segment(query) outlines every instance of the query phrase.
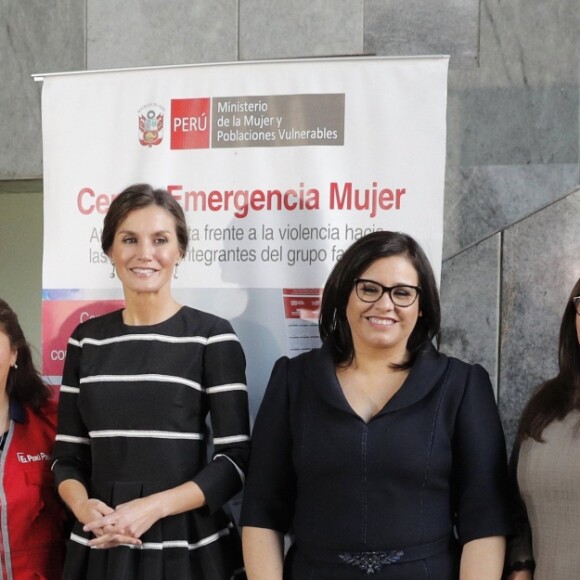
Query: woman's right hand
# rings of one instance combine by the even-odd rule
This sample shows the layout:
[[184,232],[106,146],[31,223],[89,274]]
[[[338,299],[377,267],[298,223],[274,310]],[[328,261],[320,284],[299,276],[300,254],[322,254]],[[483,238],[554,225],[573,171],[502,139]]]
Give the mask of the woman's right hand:
[[[120,531],[113,525],[107,525],[96,527],[92,527],[91,531],[94,535],[96,539],[90,540],[89,545],[95,548],[104,549],[114,548],[122,544],[141,545],[140,539],[127,534],[126,530]],[[77,519],[84,526],[115,512],[115,510],[100,500],[93,498],[88,498],[69,505]]]
[[[58,493],[77,519],[83,526],[115,511],[105,503],[95,498],[89,498],[87,490],[81,482],[73,479],[68,479],[61,482],[58,487]],[[106,526],[93,530],[94,535],[98,537],[112,531],[107,525]]]
[[[103,502],[95,498],[89,498],[79,501],[74,504],[69,506],[73,512],[76,518],[81,524],[85,525],[90,523],[114,512],[114,509]],[[113,530],[106,529],[113,526],[105,526],[101,528],[96,528],[92,530],[93,534],[98,537]]]

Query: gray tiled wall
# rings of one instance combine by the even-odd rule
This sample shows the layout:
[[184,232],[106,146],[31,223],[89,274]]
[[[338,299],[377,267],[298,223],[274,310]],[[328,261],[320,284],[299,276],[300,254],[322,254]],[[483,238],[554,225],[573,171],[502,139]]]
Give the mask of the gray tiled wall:
[[459,254],[443,263],[441,287],[443,328],[441,334],[441,351],[454,354],[472,363],[479,363],[487,369],[497,391],[498,354],[500,293],[501,234],[496,234]]
[[328,56],[361,54],[363,47],[363,20],[364,4],[363,0],[295,0],[291,2],[284,0],[241,0],[239,4],[240,24],[239,38],[240,58],[244,60],[278,58]]
[[479,18],[479,2],[472,0],[409,0],[402,2],[395,0],[365,0],[365,52],[380,55],[404,55],[447,54],[451,55],[450,68],[469,68],[477,66],[478,56]]
[[509,441],[514,437],[516,425],[516,419],[531,390],[541,382],[555,375],[557,368],[558,342],[559,327],[569,293],[580,275],[580,242],[579,229],[580,207],[580,187],[575,192],[524,220],[506,229],[504,234],[503,255],[501,319],[502,323],[500,342],[501,347],[500,380],[500,408]]
[[31,79],[30,74],[85,69],[85,15],[84,3],[73,0],[53,0],[49,3],[42,0],[33,0],[22,2],[15,0],[0,0],[0,125],[2,136],[0,140],[0,180],[27,178],[39,178],[42,174],[42,160],[40,94],[41,86]]
[[180,0],[130,0],[121,3],[110,0],[26,0],[0,0],[0,122],[3,137],[0,141],[0,191],[14,191],[14,182],[33,179],[41,192],[40,86],[31,81],[30,74],[58,71],[259,59],[369,54],[398,55],[441,53],[450,55],[444,257],[441,284],[444,320],[442,347],[450,353],[487,366],[495,386],[510,441],[521,408],[533,385],[554,372],[557,329],[565,297],[580,268],[580,249],[575,228],[580,221],[579,162],[579,97],[580,11],[576,0],[446,0],[396,2],[392,0]]
[[235,61],[238,57],[238,0],[214,0],[208,1],[174,0],[167,2],[156,0],[87,0],[87,68],[93,70],[225,61]]

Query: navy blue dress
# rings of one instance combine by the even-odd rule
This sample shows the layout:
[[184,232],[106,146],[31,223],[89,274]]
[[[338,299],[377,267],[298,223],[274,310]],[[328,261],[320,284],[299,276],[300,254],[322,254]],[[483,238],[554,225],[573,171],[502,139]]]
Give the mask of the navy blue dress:
[[294,535],[295,542],[285,560],[285,578],[293,580],[335,580],[363,578],[372,572],[372,578],[394,580],[452,580],[459,577],[460,546],[477,538],[507,534],[510,529],[506,497],[506,454],[504,437],[489,377],[484,368],[441,355],[431,348],[420,354],[402,387],[367,424],[350,407],[338,382],[330,350],[325,346],[292,359],[282,358],[276,364],[255,423],[250,464],[241,517],[242,525],[267,528]]

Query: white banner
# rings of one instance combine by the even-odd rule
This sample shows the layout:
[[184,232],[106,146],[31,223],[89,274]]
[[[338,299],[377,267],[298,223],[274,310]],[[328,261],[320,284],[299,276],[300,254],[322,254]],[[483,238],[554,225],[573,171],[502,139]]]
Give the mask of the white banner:
[[364,233],[381,229],[404,231],[417,239],[425,249],[439,278],[442,251],[447,79],[448,57],[417,58],[356,58],[223,64],[54,75],[45,75],[42,99],[44,154],[45,231],[43,277],[44,299],[44,375],[59,377],[67,335],[81,319],[119,306],[122,295],[118,280],[109,278],[110,264],[99,248],[103,217],[114,195],[131,183],[147,182],[170,190],[183,206],[190,229],[190,247],[174,285],[178,300],[231,319],[248,354],[248,372],[255,408],[275,357],[318,345],[315,321],[320,289],[342,251]]

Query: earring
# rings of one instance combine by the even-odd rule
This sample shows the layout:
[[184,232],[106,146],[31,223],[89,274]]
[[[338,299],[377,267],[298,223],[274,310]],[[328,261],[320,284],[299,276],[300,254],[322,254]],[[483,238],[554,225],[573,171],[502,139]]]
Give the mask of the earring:
[[16,370],[17,368],[18,370],[18,366],[16,362],[11,366]]
[[112,268],[112,270],[110,274],[109,275],[111,279],[114,278],[115,278],[115,264],[111,262]]
[[173,277],[174,279],[178,279],[179,275],[178,274],[178,268],[180,264],[180,262],[177,262],[175,265],[175,267]]

